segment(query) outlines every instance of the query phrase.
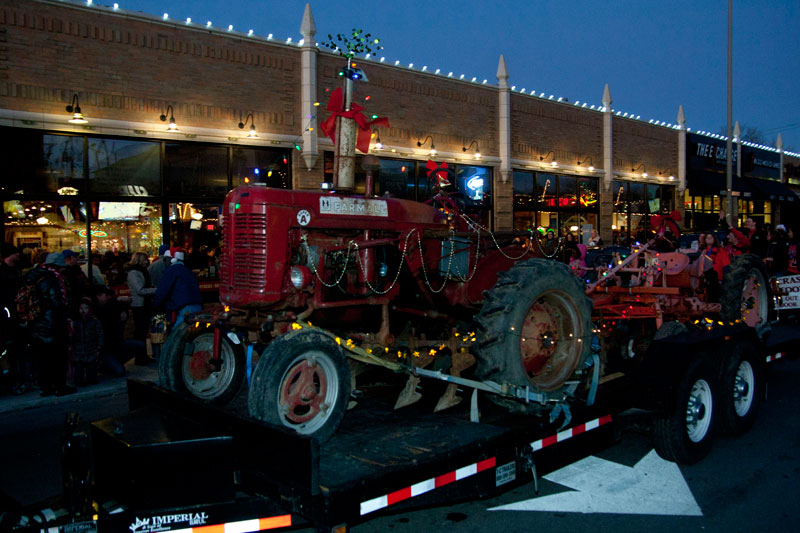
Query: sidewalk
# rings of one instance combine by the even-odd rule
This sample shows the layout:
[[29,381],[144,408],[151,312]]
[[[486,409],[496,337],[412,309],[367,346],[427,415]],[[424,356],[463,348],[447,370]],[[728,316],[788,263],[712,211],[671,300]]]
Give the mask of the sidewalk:
[[126,365],[127,375],[119,377],[111,377],[100,374],[98,384],[79,387],[75,394],[59,397],[54,396],[40,397],[40,390],[33,390],[18,396],[7,394],[0,395],[0,414],[19,411],[47,406],[63,405],[91,398],[99,398],[126,393],[126,381],[128,377],[148,381],[157,382],[158,378],[157,367],[152,363],[148,366],[137,366],[132,361]]

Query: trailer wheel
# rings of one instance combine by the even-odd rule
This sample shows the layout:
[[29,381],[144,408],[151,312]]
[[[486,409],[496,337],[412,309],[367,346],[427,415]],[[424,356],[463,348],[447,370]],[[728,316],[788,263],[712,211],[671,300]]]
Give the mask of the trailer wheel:
[[196,328],[184,323],[172,332],[165,343],[159,362],[159,382],[163,387],[178,393],[187,394],[214,405],[226,405],[240,392],[245,380],[245,356],[240,345],[236,345],[225,335],[221,336],[219,361],[213,361],[214,330],[209,328]]
[[311,436],[320,442],[326,441],[334,434],[345,414],[350,394],[350,373],[348,360],[336,342],[327,335],[311,330],[300,330],[288,333],[276,339],[266,348],[253,371],[248,400],[249,413],[254,417],[273,424],[287,427],[303,435]]
[[[496,286],[486,292],[483,307],[475,319],[480,334],[476,349],[478,362],[477,375],[482,379],[525,387],[529,386],[538,391],[558,393],[579,366],[583,364],[591,348],[592,327],[591,320],[591,302],[585,295],[583,283],[562,263],[537,259],[517,262],[508,272],[500,273]],[[494,395],[488,395],[492,401],[517,412],[536,411],[537,407]]]
[[693,464],[704,458],[711,450],[716,431],[715,395],[713,374],[703,360],[697,360],[689,366],[676,389],[672,408],[666,413],[655,418],[653,426],[653,440],[656,451],[664,459],[683,464]]
[[767,324],[769,317],[769,298],[764,265],[758,257],[752,254],[745,254],[734,258],[730,266],[730,270],[724,277],[720,302],[721,306],[721,317],[724,321],[733,322],[737,320],[742,320],[749,326],[759,329]]
[[755,346],[751,342],[743,341],[735,344],[734,349],[721,360],[719,376],[720,404],[720,421],[725,432],[732,435],[739,435],[750,429],[755,421],[764,393],[763,368]]

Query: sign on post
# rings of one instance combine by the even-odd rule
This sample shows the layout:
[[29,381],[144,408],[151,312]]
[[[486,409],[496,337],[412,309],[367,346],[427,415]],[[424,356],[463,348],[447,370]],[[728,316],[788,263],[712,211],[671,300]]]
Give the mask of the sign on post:
[[776,309],[795,309],[800,308],[800,275],[777,277],[776,280],[778,291],[778,296],[776,305]]

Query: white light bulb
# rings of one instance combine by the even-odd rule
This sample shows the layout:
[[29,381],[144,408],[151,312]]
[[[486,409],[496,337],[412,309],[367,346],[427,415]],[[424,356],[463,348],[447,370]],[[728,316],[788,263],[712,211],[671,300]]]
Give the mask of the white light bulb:
[[163,19],[166,20],[168,19],[168,13],[164,13],[163,15]]
[[463,74],[461,74],[459,78],[459,79],[463,80],[465,75]]
[[186,22],[186,24],[191,24],[192,20],[190,17],[187,17]]
[[477,78],[475,77],[474,76],[471,80],[472,82],[476,82]]
[[398,66],[400,63],[400,61],[398,60],[395,61],[395,66]]
[[453,76],[453,72],[452,71],[448,73],[448,77],[452,77]]
[[[423,71],[423,72],[427,70],[427,66],[425,66],[427,65],[423,66],[421,70]],[[414,64],[410,65],[410,68],[412,65]]]
[[435,70],[435,74],[439,74],[440,73],[440,69],[438,68]]
[[113,9],[116,10],[120,9],[119,8],[119,4],[118,3],[114,3],[113,5]]
[[385,60],[385,56],[383,56],[380,58],[380,62],[383,63]]
[[212,26],[212,22],[210,20],[208,21],[207,21],[206,25],[207,27],[211,27]]
[[411,64],[410,62],[408,68],[413,68],[413,64],[414,66],[413,61]]
[[267,38],[269,39],[267,40],[271,40],[273,38],[273,34],[271,33],[269,33]]
[[368,53],[367,55],[366,53],[365,59],[369,59],[371,56],[372,55]]
[[254,32],[254,30],[253,29],[249,29],[248,34],[248,36],[252,36]]
[[232,31],[233,30],[233,26],[232,24],[228,26],[228,31]]
[[484,79],[482,83],[485,84],[486,84],[488,80],[486,79]]

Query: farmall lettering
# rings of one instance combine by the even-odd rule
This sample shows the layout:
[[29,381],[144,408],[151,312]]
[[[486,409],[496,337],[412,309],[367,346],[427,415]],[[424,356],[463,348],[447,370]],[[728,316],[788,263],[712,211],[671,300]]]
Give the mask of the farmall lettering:
[[171,531],[174,526],[181,525],[180,529],[185,529],[185,526],[192,527],[207,525],[208,515],[204,511],[197,513],[186,513],[167,515],[163,515],[144,518],[135,517],[135,522],[128,527],[132,533],[155,533],[167,531]]
[[343,197],[328,196],[324,197],[320,197],[320,214],[370,216],[388,217],[388,207],[386,201],[382,200],[369,200],[361,198],[353,198]]

